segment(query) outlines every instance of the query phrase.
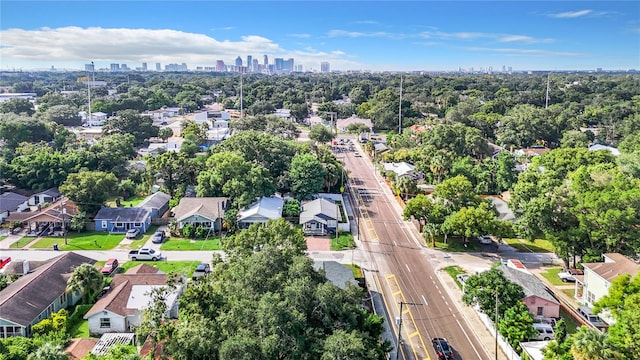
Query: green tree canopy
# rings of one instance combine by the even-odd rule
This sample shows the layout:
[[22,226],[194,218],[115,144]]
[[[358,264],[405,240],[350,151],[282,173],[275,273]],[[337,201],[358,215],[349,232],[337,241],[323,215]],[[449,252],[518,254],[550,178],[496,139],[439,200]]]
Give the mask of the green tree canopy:
[[60,192],[64,194],[76,204],[80,210],[90,214],[93,214],[104,205],[104,203],[111,193],[117,187],[117,178],[113,174],[100,171],[80,171],[82,172],[70,174],[64,182],[59,186]]
[[291,169],[289,174],[291,181],[291,189],[296,196],[301,199],[308,199],[314,194],[320,192],[323,188],[326,171],[319,160],[313,154],[298,154],[291,160]]

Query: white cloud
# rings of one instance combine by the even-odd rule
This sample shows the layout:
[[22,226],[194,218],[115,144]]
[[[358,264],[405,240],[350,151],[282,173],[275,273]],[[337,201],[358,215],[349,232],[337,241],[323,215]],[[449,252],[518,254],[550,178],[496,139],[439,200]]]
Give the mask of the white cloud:
[[330,30],[327,34],[328,37],[333,38],[338,37],[361,38],[368,38],[366,37],[375,38],[385,38],[400,39],[405,38],[411,36],[411,35],[396,33],[383,32],[379,31],[375,32],[366,32],[350,31],[338,29],[333,29],[335,30]]
[[501,48],[479,47],[464,47],[463,49],[470,51],[491,52],[495,52],[502,53],[506,55],[537,56],[567,57],[576,57],[587,56],[583,53],[569,52],[563,52],[540,49],[531,49],[509,48]]
[[290,37],[301,38],[310,38],[311,36],[310,34],[302,33],[296,33],[295,34],[291,34],[287,35]]
[[381,24],[377,21],[371,20],[361,20],[359,21],[354,21],[349,23],[352,24],[369,25],[376,25]]
[[559,13],[551,14],[548,16],[555,18],[575,18],[584,16],[592,14],[594,12],[591,10],[587,9],[585,10],[571,11]]
[[484,33],[480,32],[457,32],[427,31],[420,34],[422,38],[451,39],[467,41],[482,39],[493,40],[499,42],[514,42],[531,44],[532,43],[548,43],[553,42],[556,40],[547,38],[541,39],[525,35],[509,34]]

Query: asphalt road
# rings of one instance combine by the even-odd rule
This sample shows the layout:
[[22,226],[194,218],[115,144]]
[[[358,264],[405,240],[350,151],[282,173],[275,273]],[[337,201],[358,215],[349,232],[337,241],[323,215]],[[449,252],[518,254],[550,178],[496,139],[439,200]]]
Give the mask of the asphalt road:
[[[359,236],[362,241],[363,251],[369,254],[371,267],[375,278],[375,285],[383,295],[388,313],[397,321],[402,303],[402,340],[401,357],[407,359],[438,359],[430,342],[433,337],[445,337],[454,349],[456,359],[486,359],[490,358],[456,309],[453,302],[435,274],[435,270],[430,263],[435,254],[424,251],[419,242],[419,233],[413,225],[402,220],[400,216],[401,209],[388,187],[380,176],[374,172],[372,163],[360,148],[361,157],[356,157],[353,152],[341,152],[336,156],[341,157],[350,172],[350,194],[354,199],[359,217]],[[394,330],[397,334],[398,327],[394,325]]]

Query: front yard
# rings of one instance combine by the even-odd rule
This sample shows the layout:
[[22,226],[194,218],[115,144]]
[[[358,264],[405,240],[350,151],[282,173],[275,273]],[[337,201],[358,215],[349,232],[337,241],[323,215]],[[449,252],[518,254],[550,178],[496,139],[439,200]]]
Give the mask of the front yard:
[[114,248],[125,238],[125,234],[111,234],[107,232],[91,231],[86,231],[81,233],[71,232],[67,233],[67,243],[66,245],[63,237],[44,237],[30,247],[32,248],[47,249],[51,249],[54,243],[57,243],[60,250],[109,250]]
[[353,235],[349,233],[342,233],[337,237],[333,236],[331,239],[331,250],[337,251],[342,250],[353,249],[355,246]]
[[563,283],[561,279],[558,277],[558,273],[562,272],[563,270],[562,268],[558,267],[554,267],[552,268],[548,268],[545,272],[541,273],[542,276],[552,284],[555,286],[559,286],[566,285],[566,283]]
[[[469,239],[465,246],[464,240],[462,237],[452,236],[448,236],[447,243],[444,243],[444,239],[439,236],[436,239],[436,248],[444,251],[453,252],[481,252],[481,247],[479,243],[473,239]],[[431,240],[427,238],[426,243],[430,248],[433,244]]]
[[163,243],[160,247],[161,250],[171,251],[190,250],[221,250],[222,238],[218,237],[216,238],[212,238],[205,240],[195,240],[180,238],[171,238]]
[[161,271],[167,274],[171,273],[182,274],[191,277],[196,267],[200,262],[198,261],[162,261],[154,262],[132,261],[128,261],[120,265],[121,269],[118,273],[124,273],[129,269],[138,265],[145,264],[153,266],[157,268]]

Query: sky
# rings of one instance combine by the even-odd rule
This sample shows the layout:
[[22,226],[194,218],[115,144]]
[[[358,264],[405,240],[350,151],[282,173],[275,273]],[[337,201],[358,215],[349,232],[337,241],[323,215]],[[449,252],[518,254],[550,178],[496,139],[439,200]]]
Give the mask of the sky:
[[248,54],[262,62],[264,54],[268,55],[270,64],[275,57],[292,58],[306,70],[319,70],[321,61],[329,62],[332,70],[404,71],[416,70],[437,71],[478,70],[492,68],[495,72],[510,67],[515,71],[538,70],[617,70],[640,69],[640,1],[347,1],[122,1],[56,1],[0,0],[0,69],[84,69],[84,64],[94,61],[96,68],[108,68],[110,63],[125,63],[132,69],[146,62],[155,70],[155,63],[186,63],[190,69],[200,66],[215,66],[216,59],[232,65],[240,55],[245,65]]

